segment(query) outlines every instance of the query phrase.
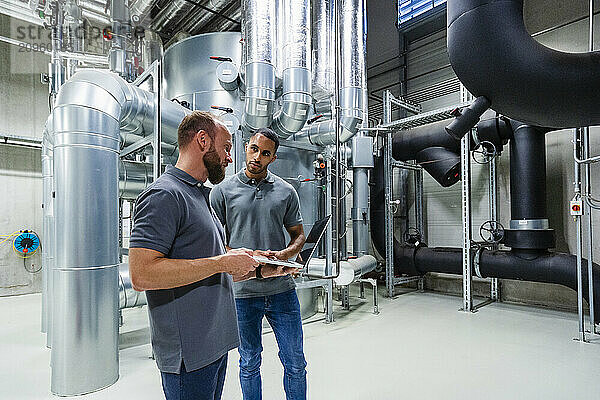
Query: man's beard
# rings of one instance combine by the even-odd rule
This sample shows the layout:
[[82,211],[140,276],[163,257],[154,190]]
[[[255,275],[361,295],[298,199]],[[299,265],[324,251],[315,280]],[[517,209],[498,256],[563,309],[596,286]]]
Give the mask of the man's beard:
[[208,152],[204,154],[203,159],[206,168],[208,173],[208,180],[213,184],[217,184],[224,180],[225,174],[225,168],[222,164],[220,159],[215,149],[214,145],[212,145]]

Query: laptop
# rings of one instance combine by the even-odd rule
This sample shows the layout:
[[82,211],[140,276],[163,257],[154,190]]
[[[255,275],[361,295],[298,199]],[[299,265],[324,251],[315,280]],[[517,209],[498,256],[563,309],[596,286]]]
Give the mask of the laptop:
[[272,265],[282,266],[301,269],[306,267],[317,251],[319,242],[322,238],[331,219],[331,215],[315,222],[306,240],[305,245],[313,245],[303,250],[299,254],[302,260],[302,264],[294,261],[276,260],[261,256],[255,256],[252,258],[261,263]]

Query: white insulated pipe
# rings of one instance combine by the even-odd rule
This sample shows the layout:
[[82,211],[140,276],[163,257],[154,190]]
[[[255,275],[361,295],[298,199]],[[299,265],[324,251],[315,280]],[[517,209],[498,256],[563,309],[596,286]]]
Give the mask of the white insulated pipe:
[[[341,268],[338,277],[333,279],[337,286],[345,286],[350,284],[363,275],[374,270],[377,266],[377,260],[371,255],[363,255],[357,258],[351,258],[346,261],[341,261],[340,264]],[[308,270],[310,274],[325,275],[326,260],[318,258],[319,259],[311,259],[308,266]],[[333,262],[333,270],[337,272],[337,265]]]

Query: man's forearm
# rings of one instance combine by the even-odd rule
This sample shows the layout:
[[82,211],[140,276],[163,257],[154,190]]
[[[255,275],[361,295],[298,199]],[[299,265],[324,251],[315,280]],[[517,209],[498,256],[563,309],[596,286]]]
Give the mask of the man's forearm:
[[160,255],[157,251],[155,255],[148,254],[146,249],[135,249],[130,249],[130,267],[132,283],[134,289],[139,291],[150,290],[167,289],[187,285],[204,279],[220,272],[225,272],[220,261],[220,256],[197,259],[170,259]]
[[290,259],[294,257],[301,251],[306,239],[305,238],[304,234],[300,234],[299,236],[293,237],[287,247],[279,252],[281,259]]

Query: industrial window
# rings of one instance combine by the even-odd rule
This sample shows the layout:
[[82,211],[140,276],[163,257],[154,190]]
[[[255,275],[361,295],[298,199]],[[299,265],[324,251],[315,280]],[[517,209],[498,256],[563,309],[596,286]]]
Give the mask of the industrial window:
[[398,0],[398,25],[399,27],[404,23],[446,2],[446,0]]

